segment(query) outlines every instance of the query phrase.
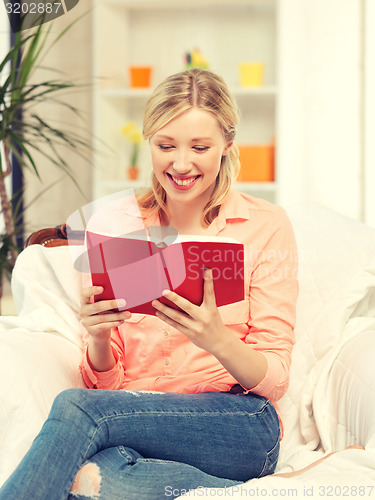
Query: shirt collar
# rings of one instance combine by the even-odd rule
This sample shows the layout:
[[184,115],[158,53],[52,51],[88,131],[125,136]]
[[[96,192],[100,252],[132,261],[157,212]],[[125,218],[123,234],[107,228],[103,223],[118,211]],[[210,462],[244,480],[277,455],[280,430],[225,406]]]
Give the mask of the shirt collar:
[[[240,192],[232,190],[227,195],[221,205],[218,215],[212,224],[219,230],[223,229],[225,226],[227,221],[236,220],[248,220],[250,217],[249,205]],[[135,217],[141,218],[148,225],[160,225],[159,217],[157,212],[151,215],[143,214],[142,216],[139,206],[134,199],[134,203],[130,203],[126,208],[126,214]]]
[[226,220],[235,219],[241,219],[248,220],[250,217],[249,204],[244,198],[242,194],[236,191],[231,190],[225,198],[222,204],[219,212]]
[[146,212],[148,211],[141,211],[136,199],[135,195],[125,203],[122,208],[124,215],[125,215],[143,220],[144,223],[148,225],[160,225],[159,217],[157,211],[152,214]]
[[225,226],[227,222],[231,221],[248,220],[250,217],[249,205],[243,197],[241,193],[231,190],[225,198],[220,208],[219,213],[217,217],[212,224],[217,232],[221,231]]

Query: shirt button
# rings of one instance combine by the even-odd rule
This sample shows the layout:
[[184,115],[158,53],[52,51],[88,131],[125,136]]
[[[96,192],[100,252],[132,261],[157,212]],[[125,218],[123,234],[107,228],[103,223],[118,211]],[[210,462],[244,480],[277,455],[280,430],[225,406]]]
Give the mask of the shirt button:
[[170,359],[166,358],[168,359],[165,359],[164,363],[166,364],[164,365],[169,365],[170,363]]
[[168,331],[164,330],[163,333],[164,337],[167,338],[169,334],[168,335]]

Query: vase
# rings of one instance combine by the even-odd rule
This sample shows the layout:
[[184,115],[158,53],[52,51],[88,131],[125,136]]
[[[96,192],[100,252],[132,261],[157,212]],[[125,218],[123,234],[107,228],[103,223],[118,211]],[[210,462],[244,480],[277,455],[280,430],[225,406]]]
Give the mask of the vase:
[[264,71],[264,63],[249,62],[247,63],[239,63],[239,69],[240,83],[241,87],[260,87],[263,85]]
[[149,88],[151,85],[152,67],[148,66],[129,66],[130,80],[130,88]]
[[128,176],[129,180],[137,180],[139,175],[139,170],[137,166],[129,166],[128,169]]
[[269,145],[240,145],[239,150],[241,169],[239,174],[238,181],[243,182],[274,182],[274,144]]

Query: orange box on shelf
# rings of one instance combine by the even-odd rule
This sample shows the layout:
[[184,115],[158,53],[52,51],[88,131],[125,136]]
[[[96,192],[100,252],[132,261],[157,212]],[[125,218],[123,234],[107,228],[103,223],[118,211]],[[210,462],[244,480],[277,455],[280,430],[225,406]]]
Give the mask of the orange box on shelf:
[[274,182],[274,144],[270,145],[240,145],[239,150],[241,169],[237,180],[240,182]]
[[151,66],[129,66],[130,80],[130,87],[135,88],[147,88],[151,86],[151,82],[152,68]]

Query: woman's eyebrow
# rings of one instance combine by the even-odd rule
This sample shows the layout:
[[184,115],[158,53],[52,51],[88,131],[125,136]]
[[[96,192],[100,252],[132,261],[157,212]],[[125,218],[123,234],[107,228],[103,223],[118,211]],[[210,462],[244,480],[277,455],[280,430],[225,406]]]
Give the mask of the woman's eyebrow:
[[[165,140],[173,141],[176,139],[174,138],[166,135],[160,134],[155,134],[155,138]],[[199,137],[191,139],[191,142],[210,141],[213,139],[209,137]]]
[[206,141],[210,141],[213,139],[209,137],[197,137],[199,138],[193,138],[191,141],[193,142]]
[[159,134],[155,134],[155,137],[159,139],[169,140],[173,141],[175,139],[169,136]]

